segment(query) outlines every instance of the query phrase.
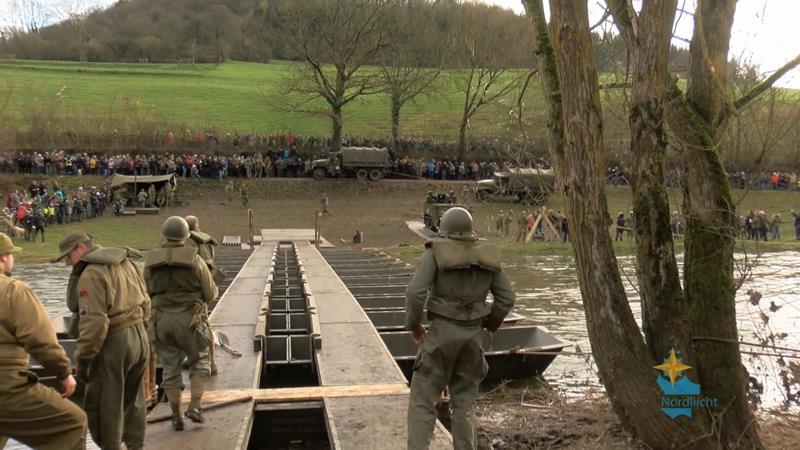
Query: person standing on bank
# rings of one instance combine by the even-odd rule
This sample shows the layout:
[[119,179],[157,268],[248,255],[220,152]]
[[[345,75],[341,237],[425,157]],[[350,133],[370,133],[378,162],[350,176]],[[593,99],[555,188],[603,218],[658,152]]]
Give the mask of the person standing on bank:
[[[187,245],[195,248],[199,256],[203,259],[212,275],[213,282],[218,283],[224,280],[225,276],[223,272],[215,267],[214,261],[217,242],[212,236],[200,230],[199,221],[196,216],[190,215],[185,217],[190,231],[190,239],[186,240]],[[212,342],[209,346],[210,372],[211,376],[217,375],[217,367],[215,359],[215,347]],[[209,316],[206,311],[206,318]],[[210,331],[210,322],[208,326]]]
[[[20,252],[21,248],[15,246],[7,235],[0,233],[0,406],[0,448],[4,447],[8,436],[36,449],[84,449],[87,424],[86,415],[77,405],[66,399],[74,393],[77,381],[73,378],[71,363],[64,350],[57,341],[56,334],[45,310],[35,293],[25,283],[10,277],[14,264],[14,254]],[[29,371],[29,353],[50,373],[55,374],[63,392],[59,393],[50,388],[38,383],[35,375]]]
[[145,325],[150,315],[150,303],[141,273],[131,258],[142,257],[138,251],[126,248],[104,248],[97,245],[87,233],[78,232],[68,236],[59,243],[60,254],[55,261],[64,260],[66,265],[72,266],[76,281],[69,291],[67,296],[77,296],[79,315],[77,345],[75,355],[78,379],[85,384],[84,409],[87,415],[92,439],[103,449],[118,449],[124,441],[126,449],[142,449],[144,444],[146,414],[143,384],[149,357],[149,343]]
[[[415,343],[420,346],[414,366],[408,410],[408,449],[428,449],[436,420],[435,405],[445,388],[449,387],[452,411],[452,435],[455,449],[477,449],[473,404],[479,392],[479,384],[489,370],[481,346],[481,335],[484,328],[492,332],[497,330],[514,305],[515,296],[510,283],[502,269],[498,249],[487,243],[478,241],[474,231],[472,216],[465,208],[456,207],[448,210],[442,218],[439,231],[440,238],[428,242],[406,291],[406,327]],[[421,325],[425,304],[431,324],[428,331]],[[495,301],[490,305],[485,299],[490,291]]]
[[208,350],[211,340],[206,312],[208,303],[216,297],[218,290],[212,279],[211,274],[206,264],[193,247],[184,245],[190,237],[189,225],[183,217],[173,216],[165,220],[162,230],[162,247],[149,251],[145,265],[144,274],[148,291],[152,299],[154,308],[151,332],[160,364],[164,368],[162,385],[169,401],[172,412],[172,426],[175,431],[184,430],[184,423],[181,416],[182,366],[185,357],[190,365],[191,401],[184,415],[195,423],[205,422],[200,409],[206,383],[210,375],[209,354]]

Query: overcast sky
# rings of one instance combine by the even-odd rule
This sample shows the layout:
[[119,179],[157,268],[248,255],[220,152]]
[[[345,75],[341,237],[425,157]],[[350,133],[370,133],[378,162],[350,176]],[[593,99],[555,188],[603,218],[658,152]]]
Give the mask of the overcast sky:
[[[800,53],[800,25],[797,20],[800,15],[800,0],[740,0],[737,4],[737,8],[731,44],[731,56],[740,59],[747,59],[760,66],[762,72],[770,73]],[[106,6],[112,4],[116,0],[41,0],[52,5],[66,4],[73,5],[93,5]],[[524,12],[521,0],[476,0],[498,5],[515,11],[520,14]],[[677,35],[686,39],[691,38],[692,18],[685,14],[680,20],[677,29]],[[779,85],[788,86],[800,89],[800,68],[786,75]],[[601,0],[589,0],[591,23],[602,17],[603,9],[600,5],[605,3]],[[0,25],[2,22],[5,8],[11,0],[0,0]],[[693,0],[687,0],[685,7],[691,11],[694,7]],[[675,44],[681,46],[687,45],[676,39]]]
[[[763,73],[770,73],[777,69],[800,53],[800,25],[797,20],[800,15],[800,0],[738,0],[732,34],[730,56],[739,59],[748,59],[753,63],[758,65]],[[690,40],[692,32],[692,16],[685,15],[680,18],[675,35]],[[481,0],[487,3],[495,4],[515,11],[520,14],[525,13],[521,0]],[[779,85],[800,89],[800,67],[784,76]],[[594,23],[601,18],[604,10],[599,4],[606,4],[601,0],[589,0],[590,10],[590,23]],[[694,1],[688,0],[685,5],[688,10],[694,10]],[[689,47],[686,43],[679,40],[673,40],[676,46]],[[641,3],[634,0],[634,4]]]

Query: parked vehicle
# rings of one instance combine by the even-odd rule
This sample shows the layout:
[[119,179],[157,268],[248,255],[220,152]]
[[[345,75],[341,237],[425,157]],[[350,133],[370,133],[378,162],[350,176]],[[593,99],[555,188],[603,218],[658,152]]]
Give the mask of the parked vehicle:
[[328,158],[315,160],[312,164],[312,172],[315,179],[323,179],[327,177],[354,177],[359,180],[368,180],[376,181],[383,178],[390,166],[388,149],[384,148],[352,147],[344,147],[338,152],[331,152]]
[[446,211],[454,207],[461,207],[466,209],[472,214],[472,206],[457,203],[454,193],[438,193],[429,192],[425,200],[423,207],[423,222],[425,226],[433,232],[437,232],[441,218]]
[[555,177],[552,169],[521,168],[495,172],[492,178],[478,181],[475,190],[476,197],[482,201],[500,200],[511,201],[517,201],[534,204],[543,204],[554,187]]

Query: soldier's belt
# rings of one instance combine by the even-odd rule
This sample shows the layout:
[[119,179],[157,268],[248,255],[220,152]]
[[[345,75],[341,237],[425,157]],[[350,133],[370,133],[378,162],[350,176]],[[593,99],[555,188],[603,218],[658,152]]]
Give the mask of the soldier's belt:
[[139,324],[143,324],[143,318],[136,318],[134,319],[130,319],[116,324],[110,327],[108,333],[110,335],[131,327],[135,326]]

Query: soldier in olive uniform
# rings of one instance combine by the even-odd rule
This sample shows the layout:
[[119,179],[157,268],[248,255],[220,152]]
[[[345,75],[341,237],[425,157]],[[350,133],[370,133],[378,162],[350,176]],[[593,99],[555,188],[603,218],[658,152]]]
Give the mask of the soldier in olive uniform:
[[[443,217],[439,231],[441,238],[428,243],[406,292],[406,328],[411,331],[411,338],[420,346],[414,366],[408,410],[408,449],[428,449],[436,420],[435,405],[445,387],[449,387],[452,411],[452,431],[455,449],[475,449],[477,444],[475,434],[473,404],[478,394],[479,384],[489,370],[480,344],[483,327],[493,332],[499,327],[515,303],[515,296],[509,281],[502,270],[498,251],[493,245],[478,241],[474,233],[472,217],[466,209],[456,207],[448,210]],[[425,304],[431,325],[427,333],[421,324]],[[485,301],[490,290],[495,300],[491,305]]]
[[[221,282],[225,276],[223,272],[215,267],[214,261],[217,242],[212,236],[201,231],[199,225],[199,221],[196,216],[189,215],[185,217],[190,230],[190,238],[186,242],[187,246],[191,246],[195,248],[199,256],[203,259],[212,275],[212,279],[217,283]],[[217,374],[217,366],[215,360],[215,349],[213,343],[209,347],[210,371],[212,376]],[[210,324],[208,326],[210,330]]]
[[66,265],[73,267],[73,276],[76,281],[69,291],[70,302],[78,302],[78,335],[75,355],[78,379],[85,383],[84,407],[89,421],[89,429],[95,442],[103,449],[118,449],[123,441],[128,449],[141,449],[144,444],[146,410],[142,385],[149,356],[149,347],[145,324],[150,314],[150,303],[140,271],[131,258],[142,257],[136,250],[125,248],[104,248],[96,245],[88,234],[80,232],[67,236],[59,245],[60,254],[56,260],[64,260]]
[[184,423],[181,416],[182,362],[187,357],[190,366],[191,394],[190,404],[185,413],[186,417],[197,423],[205,422],[200,407],[206,383],[210,374],[208,348],[211,341],[206,313],[208,303],[216,297],[218,291],[206,264],[193,247],[184,245],[190,237],[189,225],[183,217],[174,216],[167,219],[162,228],[162,236],[165,240],[161,247],[150,251],[145,264],[145,278],[154,309],[152,324],[152,333],[160,364],[164,369],[162,385],[168,398],[172,412],[172,426],[175,431],[183,431]]
[[141,189],[138,194],[137,196],[138,204],[140,208],[144,208],[146,206],[147,202],[148,196],[147,192],[143,189]]
[[156,196],[157,195],[155,186],[154,184],[150,184],[147,191],[147,198],[146,203],[147,207],[157,207]]
[[241,185],[241,195],[242,203],[244,208],[248,208],[249,202],[249,194],[247,184],[243,182]]
[[[76,385],[70,361],[57,340],[55,332],[46,311],[33,291],[25,283],[10,277],[14,264],[14,254],[22,250],[13,244],[7,235],[0,233],[0,406],[0,448],[4,448],[7,438],[11,437],[26,445],[39,449],[85,449],[86,416],[77,405],[67,400],[75,391]],[[35,375],[29,372],[29,353],[49,372],[55,374],[61,386],[63,394],[37,383]]]

